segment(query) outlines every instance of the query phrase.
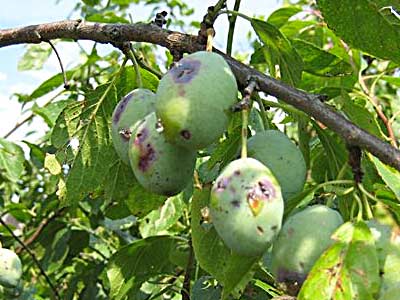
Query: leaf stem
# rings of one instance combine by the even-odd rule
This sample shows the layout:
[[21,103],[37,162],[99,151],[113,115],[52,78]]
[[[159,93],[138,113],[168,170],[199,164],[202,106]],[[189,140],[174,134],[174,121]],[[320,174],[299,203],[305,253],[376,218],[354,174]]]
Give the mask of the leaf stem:
[[131,60],[135,70],[136,76],[136,80],[138,88],[142,88],[143,86],[143,84],[140,72],[140,68],[137,60],[133,50],[131,46],[130,49],[126,54],[130,60]]
[[[226,51],[229,56],[231,56],[232,50],[233,39],[237,15],[233,15],[229,17],[228,16],[229,22],[229,26],[227,42],[227,46]],[[241,0],[235,0],[234,9],[234,11],[238,11],[240,6]]]

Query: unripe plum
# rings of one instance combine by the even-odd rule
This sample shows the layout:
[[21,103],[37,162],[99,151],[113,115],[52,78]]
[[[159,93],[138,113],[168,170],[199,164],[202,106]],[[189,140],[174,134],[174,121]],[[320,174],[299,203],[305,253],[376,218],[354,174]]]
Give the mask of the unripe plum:
[[132,130],[136,123],[152,111],[155,111],[155,107],[156,97],[154,93],[146,89],[139,88],[132,91],[125,96],[117,105],[114,110],[112,117],[112,138],[115,149],[122,161],[128,165],[129,165],[128,150],[128,145]]
[[211,190],[210,203],[210,213],[212,222],[217,232],[228,247],[238,254],[249,256],[258,256],[263,254],[267,250],[278,233],[281,227],[284,206],[280,187],[276,179],[267,167],[260,162],[252,158],[242,158],[229,163],[216,180]]
[[272,263],[271,269],[278,282],[283,282],[291,284],[301,285],[314,264],[321,255],[333,242],[331,235],[343,222],[341,215],[336,211],[324,205],[313,205],[289,217],[284,224],[273,246],[271,259]]
[[185,188],[192,178],[196,160],[196,152],[168,143],[165,139],[162,126],[158,121],[155,113],[149,113],[137,126],[134,130],[130,141],[129,154],[130,164],[135,175],[140,184],[149,191],[159,194],[170,196],[177,194]]
[[0,285],[3,285],[5,287],[16,287],[22,275],[22,265],[20,260],[16,253],[11,250],[4,248],[0,248]]
[[165,128],[166,138],[171,142],[192,150],[204,148],[219,138],[226,129],[231,115],[231,108],[237,100],[237,85],[236,80],[229,66],[221,56],[215,53],[201,51],[189,55],[180,60],[160,81],[157,92],[157,98],[156,111]]
[[305,161],[301,152],[293,142],[283,133],[277,130],[269,130],[257,133],[248,140],[248,155],[260,161],[268,167],[276,177],[281,187],[283,197],[285,201],[302,190],[305,182],[307,169]]

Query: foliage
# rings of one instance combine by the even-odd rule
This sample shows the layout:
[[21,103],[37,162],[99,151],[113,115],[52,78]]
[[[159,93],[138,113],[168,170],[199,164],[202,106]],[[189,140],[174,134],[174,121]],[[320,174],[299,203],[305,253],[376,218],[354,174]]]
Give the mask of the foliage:
[[[17,251],[23,266],[22,279],[16,288],[0,289],[0,298],[21,299],[54,299],[56,289],[60,299],[190,299],[196,300],[239,299],[268,299],[289,293],[270,273],[270,251],[262,257],[245,257],[233,252],[223,244],[207,214],[211,184],[226,165],[239,155],[243,121],[239,113],[235,114],[221,139],[198,152],[195,173],[190,185],[177,195],[170,197],[152,194],[139,185],[130,168],[119,159],[111,141],[111,116],[118,101],[137,86],[135,69],[127,64],[122,53],[110,45],[109,53],[99,56],[97,43],[88,51],[80,51],[84,61],[66,70],[70,88],[63,88],[63,74],[54,74],[29,94],[16,94],[18,101],[30,110],[33,118],[43,119],[49,129],[34,143],[26,141],[15,142],[0,137],[0,239],[3,247]],[[246,39],[247,53],[236,51],[233,56],[260,71],[310,93],[325,95],[327,104],[363,129],[397,147],[400,140],[399,67],[400,59],[399,0],[282,1],[282,7],[268,16],[255,17],[225,10],[217,17],[224,19],[228,13],[248,20],[253,30]],[[374,238],[364,220],[373,218],[397,228],[400,221],[400,173],[366,152],[354,158],[345,142],[327,127],[283,102],[260,94],[253,99],[247,131],[250,135],[270,129],[279,129],[298,145],[306,161],[308,173],[304,189],[285,201],[285,218],[311,204],[325,204],[339,211],[346,223],[333,234],[334,242],[317,260],[298,294],[298,299],[379,299],[381,280]],[[168,11],[167,29],[196,33],[202,21],[191,18],[194,10],[190,1],[168,0],[76,0],[74,12],[87,21],[113,23],[132,23],[130,13],[140,6],[149,8],[150,16],[132,16],[135,21],[150,22],[159,11]],[[133,42],[133,50],[140,62],[140,72],[144,87],[156,92],[160,73],[165,73],[172,62],[171,54],[154,45]],[[16,64],[20,70],[40,70],[52,52],[51,47],[40,44],[27,47],[25,55]],[[62,45],[74,41],[61,40],[54,45],[62,52]],[[361,172],[363,176],[360,183],[353,179]],[[223,29],[216,26],[216,33],[223,34]],[[208,7],[199,7],[205,15]]]

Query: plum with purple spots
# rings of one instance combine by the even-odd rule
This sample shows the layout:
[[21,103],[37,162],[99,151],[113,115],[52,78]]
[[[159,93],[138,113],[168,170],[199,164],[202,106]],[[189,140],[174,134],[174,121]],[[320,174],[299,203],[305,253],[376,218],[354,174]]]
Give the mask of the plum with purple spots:
[[267,250],[277,235],[281,226],[284,206],[282,197],[280,187],[276,179],[267,167],[260,162],[252,158],[241,158],[230,163],[222,172],[216,180],[211,191],[210,204],[210,212],[212,221],[216,230],[226,245],[236,253],[247,256],[260,256]]
[[137,122],[151,112],[155,110],[155,104],[156,98],[154,93],[146,89],[135,89],[129,93],[119,102],[114,110],[112,118],[112,138],[115,150],[123,162],[129,165],[128,150],[128,145],[132,130]]
[[168,143],[165,139],[162,126],[158,121],[154,112],[142,119],[133,132],[129,144],[129,154],[130,164],[135,175],[139,183],[148,190],[154,193],[170,196],[177,194],[185,188],[191,180],[193,175],[196,159],[196,152]]
[[201,51],[189,55],[180,60],[160,81],[157,92],[156,112],[164,124],[166,137],[172,143],[192,150],[204,148],[217,140],[227,128],[231,115],[231,107],[236,103],[238,90],[236,80],[229,66],[221,56],[215,53]]

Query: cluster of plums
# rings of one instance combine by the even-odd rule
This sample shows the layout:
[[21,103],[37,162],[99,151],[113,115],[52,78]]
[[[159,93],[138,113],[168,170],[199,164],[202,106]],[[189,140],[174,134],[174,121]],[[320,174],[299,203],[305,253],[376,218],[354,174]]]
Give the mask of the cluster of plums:
[[[332,234],[343,222],[341,215],[336,211],[324,205],[314,205],[288,217],[282,227],[284,205],[285,201],[303,189],[306,177],[306,165],[301,152],[293,142],[281,132],[273,129],[257,133],[248,140],[248,157],[237,159],[229,163],[216,179],[211,189],[209,211],[215,229],[225,243],[232,251],[245,256],[261,256],[273,245],[269,258],[271,270],[279,282],[292,282],[301,286],[311,268],[322,253],[333,243]],[[197,158],[197,151],[206,147],[218,140],[226,130],[231,117],[231,108],[237,102],[238,91],[235,78],[225,60],[218,54],[207,52],[197,52],[183,58],[172,67],[160,81],[156,94],[146,89],[137,89],[125,96],[115,109],[112,118],[112,136],[115,148],[122,160],[131,167],[139,183],[146,189],[154,193],[171,196],[180,192],[191,182]]]

